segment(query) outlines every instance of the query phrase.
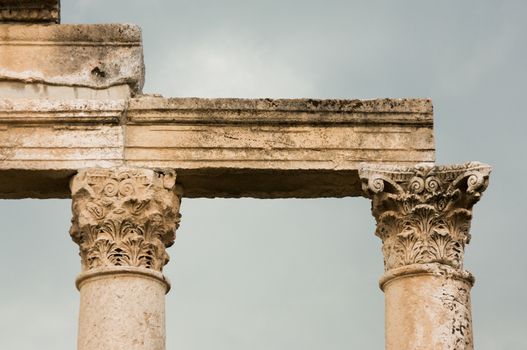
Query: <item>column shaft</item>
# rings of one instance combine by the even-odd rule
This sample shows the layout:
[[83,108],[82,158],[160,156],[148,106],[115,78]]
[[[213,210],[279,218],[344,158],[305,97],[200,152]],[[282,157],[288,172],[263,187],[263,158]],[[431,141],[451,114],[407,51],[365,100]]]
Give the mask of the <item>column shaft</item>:
[[457,273],[439,264],[427,264],[423,266],[418,264],[401,268],[395,273],[383,278],[387,280],[382,285],[385,296],[386,349],[458,349],[473,350],[470,296],[470,290],[472,286],[472,279],[469,274]]
[[78,339],[78,350],[115,349],[117,350],[134,349],[165,350],[165,295],[167,291],[167,284],[158,276],[140,273],[124,269],[113,269],[104,271],[99,271],[89,276],[85,276],[78,284],[80,292],[80,305]]

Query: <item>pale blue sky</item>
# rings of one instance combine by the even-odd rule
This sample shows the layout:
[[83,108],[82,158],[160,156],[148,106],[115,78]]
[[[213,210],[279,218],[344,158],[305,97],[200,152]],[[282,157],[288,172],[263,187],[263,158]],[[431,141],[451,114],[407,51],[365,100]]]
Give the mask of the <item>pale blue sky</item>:
[[[443,164],[477,160],[491,164],[494,168],[489,188],[475,208],[471,243],[467,248],[465,267],[476,275],[477,282],[472,292],[475,340],[477,350],[518,350],[527,348],[527,300],[524,296],[527,285],[526,230],[523,216],[526,212],[526,190],[520,181],[527,168],[525,161],[527,120],[524,106],[527,77],[527,1],[348,1],[260,1],[62,0],[63,23],[138,23],[143,29],[146,66],[146,92],[174,96],[366,98],[383,97],[431,97],[434,103],[437,161]],[[167,349],[202,350],[383,349],[383,295],[376,284],[383,271],[379,239],[373,235],[374,225],[367,200],[359,198],[307,200],[184,200],[182,207],[183,220],[165,272],[174,285],[167,297]],[[73,282],[80,268],[77,248],[68,235],[70,215],[69,200],[0,201],[2,247],[0,257],[0,349],[70,350],[75,348],[78,296]]]

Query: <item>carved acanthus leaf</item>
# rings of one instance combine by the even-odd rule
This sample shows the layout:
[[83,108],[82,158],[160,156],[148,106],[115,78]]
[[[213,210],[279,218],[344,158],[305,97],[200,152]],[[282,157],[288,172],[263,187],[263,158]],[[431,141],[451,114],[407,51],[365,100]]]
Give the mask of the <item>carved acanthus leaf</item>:
[[81,170],[71,181],[73,219],[70,233],[73,240],[79,244],[83,270],[109,266],[127,266],[142,267],[160,271],[169,260],[165,248],[172,245],[175,239],[175,231],[179,225],[180,217],[179,213],[181,193],[175,186],[175,173],[171,171],[158,172],[146,169],[115,168],[117,169],[91,169]]
[[462,165],[448,166],[436,166],[421,164],[414,167],[400,167],[384,165],[364,165],[359,172],[365,196],[372,199],[372,213],[377,221],[376,235],[382,239],[386,271],[408,264],[437,262],[461,269],[463,262],[464,247],[470,240],[469,232],[473,206],[487,187],[491,168],[487,165],[475,162]]

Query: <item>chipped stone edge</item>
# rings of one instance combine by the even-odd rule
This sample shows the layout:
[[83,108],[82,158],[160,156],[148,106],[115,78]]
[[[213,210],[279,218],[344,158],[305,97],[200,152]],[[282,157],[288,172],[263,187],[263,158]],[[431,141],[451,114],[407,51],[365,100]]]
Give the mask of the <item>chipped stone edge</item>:
[[[104,90],[111,87],[125,84],[130,86],[133,96],[140,94],[144,85],[145,77],[144,56],[142,46],[142,36],[141,29],[138,25],[130,24],[88,24],[84,25],[70,24],[63,25],[13,24],[0,23],[0,46],[52,46],[57,48],[62,46],[77,47],[112,47],[116,50],[125,47],[136,50],[121,56],[121,66],[119,75],[113,79],[108,78],[100,81],[92,81],[93,70],[99,67],[80,68],[73,74],[65,75],[47,76],[37,69],[21,71],[6,69],[0,69],[0,81],[22,82],[27,84],[38,83],[56,86],[84,87],[99,90]],[[77,67],[83,67],[80,61]]]

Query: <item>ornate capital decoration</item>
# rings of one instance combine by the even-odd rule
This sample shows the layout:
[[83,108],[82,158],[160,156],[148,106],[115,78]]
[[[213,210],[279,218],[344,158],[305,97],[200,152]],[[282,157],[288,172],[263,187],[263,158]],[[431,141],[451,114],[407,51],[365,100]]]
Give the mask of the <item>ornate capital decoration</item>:
[[372,200],[372,213],[377,222],[376,234],[383,242],[384,265],[386,271],[396,268],[413,264],[441,263],[462,270],[464,249],[471,239],[469,232],[473,206],[480,198],[487,186],[491,169],[488,165],[476,162],[466,164],[449,166],[437,166],[422,164],[411,167],[401,167],[382,165],[364,165],[359,171],[364,195]]
[[125,168],[103,169],[94,168],[81,170],[71,179],[72,207],[73,217],[70,232],[72,239],[79,245],[83,271],[104,267],[121,266],[141,267],[160,272],[169,259],[165,248],[171,246],[175,240],[175,231],[179,225],[181,193],[176,187],[176,174],[172,171],[155,171],[147,169],[135,169]]

